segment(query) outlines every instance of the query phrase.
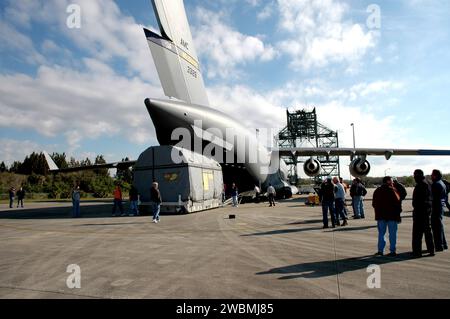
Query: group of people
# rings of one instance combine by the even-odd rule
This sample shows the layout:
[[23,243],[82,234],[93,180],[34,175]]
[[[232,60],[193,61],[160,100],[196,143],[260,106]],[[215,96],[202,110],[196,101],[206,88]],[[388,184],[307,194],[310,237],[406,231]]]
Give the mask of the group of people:
[[[237,186],[236,183],[232,183],[231,188],[229,192],[232,202],[232,207],[238,207],[239,201],[239,191]],[[222,206],[223,206],[227,198],[228,189],[227,188],[227,184],[225,183],[223,184],[222,195]],[[259,194],[259,187],[258,189],[258,196]]]
[[[231,189],[229,193],[231,197],[232,203],[231,201],[232,207],[238,207],[239,199],[239,191],[237,185],[233,182],[231,186]],[[275,206],[275,199],[276,193],[275,189],[272,185],[270,183],[267,189],[267,196],[269,203],[270,208]],[[259,186],[255,185],[254,188],[255,196],[255,200],[258,204],[260,202],[261,190]],[[222,195],[222,203],[226,202],[227,186],[225,183],[224,185]]]
[[[153,222],[157,224],[160,220],[160,208],[162,201],[161,194],[159,189],[159,185],[157,182],[153,182],[150,191],[150,200],[152,204]],[[138,191],[136,187],[132,185],[129,191],[130,211],[129,216],[139,216],[139,200],[140,196]],[[116,209],[119,208],[121,216],[125,216],[122,201],[122,192],[120,184],[116,184],[114,192],[114,203],[113,207],[112,216],[116,216]]]
[[[345,203],[345,199],[348,187],[341,178],[334,177],[334,178],[329,177],[322,183],[318,193],[322,206],[323,228],[329,228],[328,219],[328,213],[330,214],[331,220],[331,227],[334,228],[337,226],[344,226],[348,225],[348,211]],[[355,179],[350,189],[350,194],[352,197],[352,203],[355,219],[364,218],[363,197],[367,192],[364,186],[359,179]],[[340,223],[340,219],[342,220],[342,224]]]
[[24,206],[24,200],[26,192],[25,191],[22,186],[21,188],[20,186],[19,190],[16,190],[16,188],[12,186],[9,190],[9,207],[11,208],[15,207],[14,206],[15,197],[17,196],[17,208],[19,208],[19,205],[22,209]]
[[[436,251],[442,251],[448,249],[442,221],[445,207],[450,208],[448,197],[450,190],[450,184],[442,179],[442,173],[438,170],[433,170],[431,175],[432,185],[428,183],[422,170],[418,169],[413,173],[416,184],[413,195],[413,221],[412,244],[412,256],[417,257],[422,257],[422,240],[424,236],[429,255],[433,256]],[[408,194],[405,187],[394,178],[386,175],[381,186],[376,189],[373,195],[372,204],[374,208],[378,232],[378,248],[376,255],[382,256],[386,245],[385,234],[389,231],[389,251],[388,256],[397,256],[396,248],[398,225],[401,221],[402,203]],[[328,213],[331,218],[331,227],[348,225],[348,211],[345,204],[345,197],[348,187],[341,178],[333,177],[328,177],[322,184],[318,193],[322,204],[323,228],[328,228]],[[364,219],[364,197],[368,192],[359,178],[354,178],[350,190],[354,219]]]
[[[159,188],[158,182],[153,182],[150,191],[150,200],[152,203],[153,223],[158,223],[160,220],[160,206],[162,202],[161,194]],[[123,205],[123,197],[121,188],[120,183],[116,183],[113,193],[113,201],[112,216],[115,217],[116,215],[116,211],[118,208],[121,216],[126,216]],[[136,187],[132,185],[129,191],[129,195],[130,209],[129,216],[139,216],[139,193]],[[79,185],[76,185],[72,191],[72,197],[73,209],[72,216],[75,218],[80,217],[80,201],[81,197]]]
[[[431,175],[432,185],[428,183],[422,170],[418,169],[414,171],[415,186],[412,199],[413,209],[412,252],[413,257],[422,257],[422,240],[424,236],[429,257],[436,253],[448,249],[444,231],[444,226],[442,221],[444,212],[444,207],[448,205],[448,194],[450,190],[447,185],[442,179],[442,173],[438,170],[433,170]],[[372,204],[375,210],[375,218],[377,222],[378,234],[378,250],[376,255],[383,255],[386,244],[385,237],[387,229],[389,232],[389,252],[388,256],[397,256],[396,248],[398,224],[401,222],[402,202],[406,196],[406,190],[399,183],[395,183],[390,176],[386,176],[383,180],[383,185],[378,188],[374,192]]]

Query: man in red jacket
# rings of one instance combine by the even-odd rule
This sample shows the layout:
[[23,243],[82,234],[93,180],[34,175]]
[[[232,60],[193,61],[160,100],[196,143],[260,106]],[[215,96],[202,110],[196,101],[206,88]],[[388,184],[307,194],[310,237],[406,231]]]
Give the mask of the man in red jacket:
[[398,225],[401,221],[400,214],[402,210],[401,205],[401,200],[399,192],[396,189],[390,176],[383,177],[383,184],[378,188],[374,192],[372,205],[375,210],[375,218],[377,222],[378,232],[378,252],[375,254],[382,256],[384,253],[384,249],[386,244],[385,237],[387,227],[389,230],[390,253],[387,256],[396,256],[396,246]]
[[113,208],[112,217],[116,216],[115,214],[117,206],[118,206],[121,214],[121,216],[125,216],[124,211],[122,203],[122,191],[120,186],[119,183],[117,183],[113,193],[114,197]]

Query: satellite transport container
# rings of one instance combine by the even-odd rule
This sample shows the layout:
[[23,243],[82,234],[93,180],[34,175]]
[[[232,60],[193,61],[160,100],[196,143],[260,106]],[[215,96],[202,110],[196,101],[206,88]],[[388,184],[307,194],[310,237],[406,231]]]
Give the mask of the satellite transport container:
[[158,182],[162,198],[161,213],[169,212],[174,213],[189,213],[216,208],[222,205],[223,176],[220,164],[215,160],[194,152],[175,146],[164,145],[151,147],[141,153],[134,167],[134,175],[133,184],[137,188],[140,195],[140,211],[145,212],[151,212],[150,190],[154,181]]

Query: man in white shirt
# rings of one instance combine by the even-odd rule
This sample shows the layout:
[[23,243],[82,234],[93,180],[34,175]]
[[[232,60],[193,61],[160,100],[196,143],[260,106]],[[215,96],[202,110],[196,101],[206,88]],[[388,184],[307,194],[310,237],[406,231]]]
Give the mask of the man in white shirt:
[[275,206],[275,202],[274,199],[276,195],[276,192],[274,187],[270,184],[267,190],[268,196],[270,207]]
[[259,198],[261,191],[260,189],[256,184],[254,188],[255,194],[255,202],[259,203]]

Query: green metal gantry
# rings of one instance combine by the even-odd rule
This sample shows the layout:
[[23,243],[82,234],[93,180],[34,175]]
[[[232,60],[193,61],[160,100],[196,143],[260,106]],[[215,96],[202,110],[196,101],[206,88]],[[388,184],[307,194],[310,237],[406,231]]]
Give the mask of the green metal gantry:
[[[280,148],[301,147],[339,147],[338,137],[338,133],[321,124],[318,121],[315,107],[312,111],[302,110],[292,112],[286,111],[287,117],[287,126],[278,133],[278,145]],[[318,180],[328,176],[340,176],[339,156],[329,156],[328,158],[324,156],[318,156],[317,159],[321,162],[322,168],[321,173],[314,179]],[[288,166],[291,182],[296,182],[298,179],[297,167],[299,163],[303,163],[308,158],[291,155],[282,157]]]

